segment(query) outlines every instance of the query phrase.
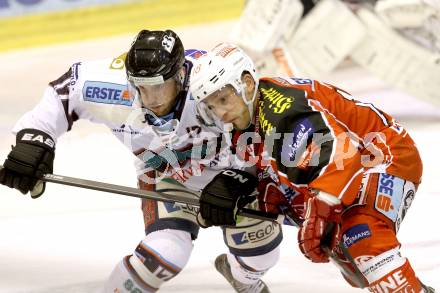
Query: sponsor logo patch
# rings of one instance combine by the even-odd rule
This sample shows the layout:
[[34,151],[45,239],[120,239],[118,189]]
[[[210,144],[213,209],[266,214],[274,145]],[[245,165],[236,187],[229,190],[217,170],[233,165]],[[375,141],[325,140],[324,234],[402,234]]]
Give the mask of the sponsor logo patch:
[[283,146],[281,156],[283,163],[287,165],[292,162],[297,163],[302,159],[302,155],[306,152],[307,143],[309,138],[313,135],[314,128],[311,122],[307,119],[303,119],[296,125],[292,132],[293,133],[286,134],[284,141],[286,142]]
[[367,238],[371,237],[371,232],[368,225],[366,224],[358,224],[360,225],[353,226],[342,235],[342,240],[345,248],[347,248],[351,246],[361,240]]
[[406,278],[401,269],[389,275],[386,279],[380,281],[379,283],[372,286],[368,288],[370,292],[378,293],[399,292],[416,292],[415,290]]
[[126,85],[112,83],[93,81],[85,81],[83,88],[83,95],[84,101],[89,101],[89,102],[119,105],[131,106],[133,102],[133,98],[130,96]]
[[44,137],[44,136],[40,134],[28,133],[24,133],[21,139],[21,140],[26,141],[38,142],[42,144],[46,144],[48,146],[52,148],[55,146],[55,142],[49,137]]
[[266,89],[261,87],[260,91],[261,91],[263,95],[263,99],[267,101],[268,107],[273,113],[278,114],[282,114],[283,112],[291,107],[295,99],[294,97],[290,96],[285,96],[284,93],[279,92],[277,89],[273,88]]
[[181,212],[186,213],[196,216],[199,210],[199,208],[191,205],[185,204],[187,205],[183,205],[170,202],[164,202],[165,209],[166,209],[169,214],[179,211],[183,211]]
[[251,242],[252,243],[256,243],[264,240],[270,237],[271,237],[274,232],[275,225],[274,223],[270,223],[263,228],[262,228],[255,231],[245,231],[233,234],[231,236],[236,245],[240,245]]
[[110,65],[110,69],[114,69],[119,70],[123,69],[125,65],[125,61],[127,53],[126,52],[113,59],[111,64]]
[[187,49],[189,50],[185,50],[185,55],[186,57],[190,57],[196,59],[197,59],[201,56],[207,53],[206,52],[206,51],[194,49]]
[[376,257],[369,259],[368,260],[361,264],[361,268],[362,274],[363,274],[368,277],[373,274],[377,274],[379,275],[374,278],[380,278],[381,276],[380,272],[385,270],[382,269],[395,261],[396,263],[396,259],[400,258],[400,255],[391,251],[394,253],[387,253],[384,255]]
[[358,267],[374,258],[374,256],[372,255],[363,255],[356,257],[354,260],[355,263]]
[[[378,284],[377,282],[378,280],[385,281],[386,277],[391,272],[395,271],[405,265],[407,261],[406,258],[402,257],[399,251],[399,247],[397,247],[374,257],[363,256],[363,261],[361,262],[357,258],[356,262],[361,273],[367,279],[370,284],[374,283]],[[391,292],[413,292],[411,291],[396,291]],[[388,292],[387,290],[382,292]]]
[[401,204],[403,192],[404,180],[388,174],[382,173],[379,177],[377,192],[375,203],[375,208],[381,213],[390,219],[394,222],[396,222],[398,216],[399,208]]

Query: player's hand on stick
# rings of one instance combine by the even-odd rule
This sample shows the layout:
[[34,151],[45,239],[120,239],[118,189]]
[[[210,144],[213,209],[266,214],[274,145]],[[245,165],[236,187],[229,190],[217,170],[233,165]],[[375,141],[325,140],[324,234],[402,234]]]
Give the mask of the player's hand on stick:
[[298,233],[298,241],[301,252],[309,259],[313,262],[329,262],[329,256],[322,247],[325,246],[332,251],[337,243],[337,237],[343,208],[339,199],[329,194],[321,192],[321,193],[308,199],[305,208],[305,219]]
[[41,196],[45,189],[45,183],[39,180],[46,174],[53,172],[53,167],[55,144],[51,136],[44,132],[36,129],[23,129],[17,133],[16,140],[16,145],[12,149],[3,165],[4,168],[0,171],[0,183],[9,187],[14,188],[25,194],[30,191],[33,198]]
[[247,172],[236,169],[227,169],[218,174],[213,179],[203,190],[200,199],[200,210],[197,218],[199,223],[203,227],[208,227],[212,225],[218,226],[225,225],[235,225],[238,211],[246,205],[255,199],[256,188],[258,181],[255,176]]

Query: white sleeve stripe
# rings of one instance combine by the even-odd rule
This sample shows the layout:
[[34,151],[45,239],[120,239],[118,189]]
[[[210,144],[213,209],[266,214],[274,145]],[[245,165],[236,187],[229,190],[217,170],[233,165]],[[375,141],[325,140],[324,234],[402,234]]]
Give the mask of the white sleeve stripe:
[[382,121],[385,126],[389,126],[389,124],[385,116],[379,112],[377,108],[375,108],[372,104],[368,103],[356,102],[358,103],[354,103],[358,106],[365,107],[371,108],[370,109],[376,113],[376,114]]

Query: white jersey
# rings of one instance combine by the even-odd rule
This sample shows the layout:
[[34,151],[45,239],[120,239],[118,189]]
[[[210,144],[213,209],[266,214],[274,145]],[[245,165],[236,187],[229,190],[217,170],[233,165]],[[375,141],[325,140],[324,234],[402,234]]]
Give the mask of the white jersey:
[[55,140],[70,129],[75,121],[79,119],[87,119],[93,122],[102,123],[109,127],[114,135],[136,155],[136,165],[139,177],[150,184],[158,181],[151,181],[143,175],[150,171],[155,170],[156,176],[176,179],[187,187],[196,191],[201,190],[221,169],[232,167],[233,161],[228,142],[220,128],[203,124],[198,117],[196,109],[196,102],[188,92],[188,79],[192,64],[191,60],[201,52],[196,50],[186,51],[186,77],[184,83],[184,91],[181,92],[175,116],[177,123],[172,134],[161,135],[154,126],[147,122],[140,98],[129,94],[124,64],[125,54],[113,59],[107,59],[88,62],[75,63],[63,76],[49,84],[40,103],[31,111],[25,114],[17,123],[13,130],[14,134],[25,128],[33,128],[41,130],[51,135]]

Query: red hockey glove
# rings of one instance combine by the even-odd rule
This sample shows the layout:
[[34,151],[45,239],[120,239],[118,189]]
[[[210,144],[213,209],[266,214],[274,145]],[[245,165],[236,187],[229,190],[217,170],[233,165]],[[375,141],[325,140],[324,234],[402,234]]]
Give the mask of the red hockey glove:
[[287,200],[281,191],[274,182],[265,180],[259,183],[258,188],[258,197],[257,197],[259,205],[259,209],[267,213],[274,214],[281,214],[280,206],[288,206],[289,204]]
[[298,233],[298,241],[301,252],[309,259],[313,262],[329,262],[329,257],[322,247],[325,246],[332,250],[336,244],[337,241],[335,235],[338,235],[339,225],[341,220],[342,206],[339,199],[329,194],[321,192],[319,195],[309,198],[306,204],[305,220],[302,225]]
[[258,195],[257,197],[259,205],[259,209],[267,213],[275,214],[279,214],[284,212],[286,207],[292,212],[298,214],[298,216],[302,216],[303,213],[304,199],[305,196],[309,196],[310,192],[307,188],[297,187],[284,188],[284,190],[280,187],[280,183],[275,182],[268,176],[258,176],[263,178],[259,180],[257,189],[258,191]]

